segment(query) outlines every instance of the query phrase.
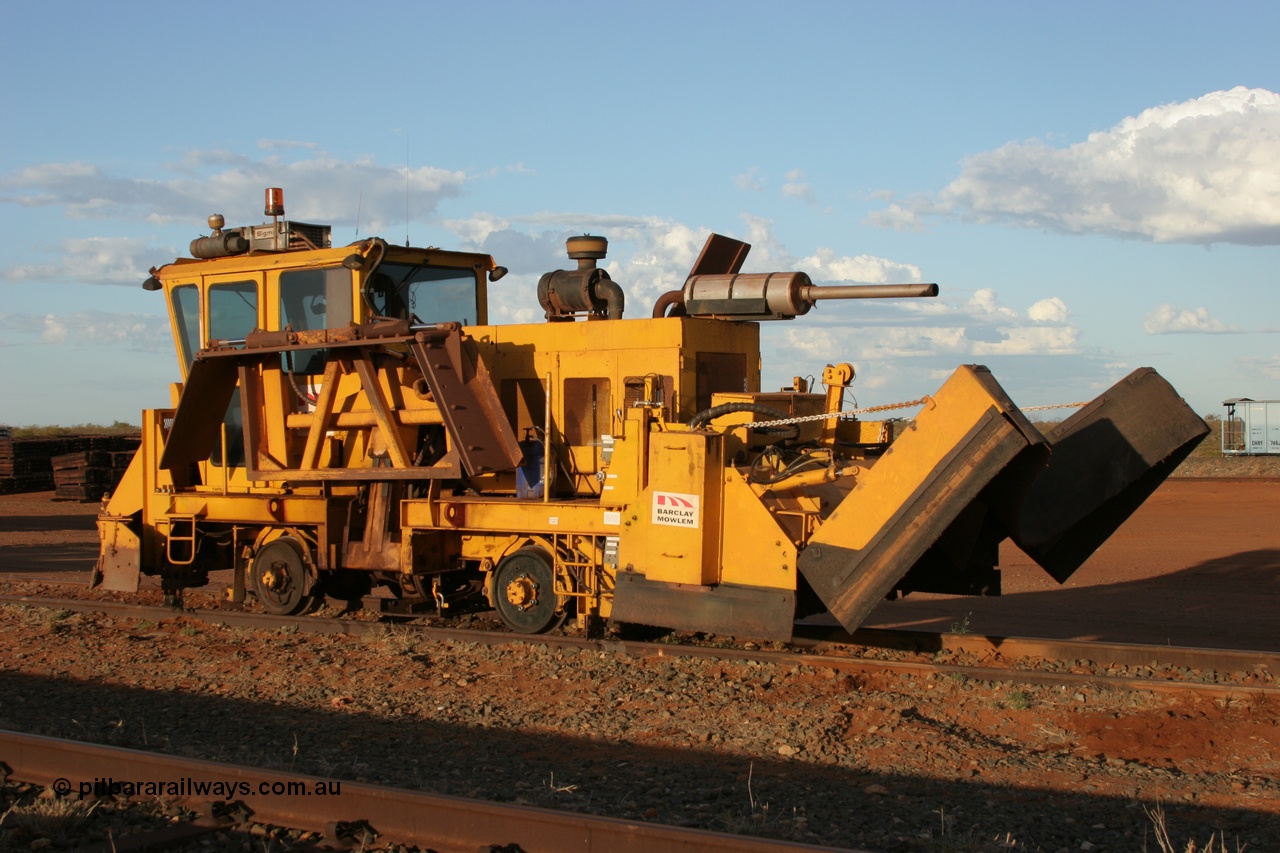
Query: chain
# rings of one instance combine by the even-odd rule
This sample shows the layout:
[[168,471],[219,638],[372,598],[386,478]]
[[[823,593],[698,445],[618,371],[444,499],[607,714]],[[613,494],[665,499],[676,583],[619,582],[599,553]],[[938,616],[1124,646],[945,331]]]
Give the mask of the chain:
[[[754,421],[742,424],[752,429],[794,425],[830,419],[854,420],[857,415],[915,407],[931,402],[931,397],[926,396],[915,400],[862,408],[850,410],[766,421]],[[1077,408],[1085,406],[1088,402],[1021,407],[1022,412],[1064,408]]]
[[1088,405],[1088,402],[1077,402],[1075,403],[1045,405],[1025,407],[1019,407],[1022,412],[1067,408],[1078,408]]
[[751,422],[742,425],[747,426],[752,429],[767,427],[786,426],[830,419],[852,419],[861,414],[915,407],[932,401],[930,397],[926,396],[915,400],[856,409],[838,412],[834,412],[767,421]]

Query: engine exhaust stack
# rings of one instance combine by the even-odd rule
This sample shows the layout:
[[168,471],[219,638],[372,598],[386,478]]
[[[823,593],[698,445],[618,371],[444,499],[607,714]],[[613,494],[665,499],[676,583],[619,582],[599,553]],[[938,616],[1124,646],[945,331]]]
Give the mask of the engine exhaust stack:
[[862,285],[821,286],[813,284],[807,273],[799,272],[698,275],[688,279],[681,293],[685,312],[689,316],[712,317],[741,320],[770,320],[791,319],[806,314],[820,299],[906,298],[933,297],[938,295],[938,284]]
[[740,269],[750,249],[749,244],[714,233],[709,236],[682,289],[663,294],[654,306],[653,316],[691,316],[735,320],[788,320],[805,314],[821,299],[907,298],[933,297],[938,295],[937,283],[869,285],[815,285],[807,274],[800,272],[781,272],[741,274]]

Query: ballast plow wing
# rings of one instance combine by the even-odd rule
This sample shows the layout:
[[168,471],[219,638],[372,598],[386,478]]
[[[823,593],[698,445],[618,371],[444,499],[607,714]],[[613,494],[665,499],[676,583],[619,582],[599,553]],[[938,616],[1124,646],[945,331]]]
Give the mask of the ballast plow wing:
[[798,558],[798,568],[820,599],[848,630],[856,629],[880,601],[897,589],[975,594],[999,592],[998,543],[1010,536],[1054,578],[1063,583],[1155,489],[1208,432],[1208,427],[1155,371],[1144,367],[1126,377],[1063,423],[1043,435],[1012,402],[984,366],[961,366],[917,415],[915,422],[863,476],[820,526]]
[[1047,431],[1046,437],[1052,449],[1049,464],[1032,482],[1009,532],[1014,541],[1055,579],[1062,583],[1135,511],[1210,432],[1208,425],[1190,409],[1169,383],[1152,368],[1139,368],[1060,424]]

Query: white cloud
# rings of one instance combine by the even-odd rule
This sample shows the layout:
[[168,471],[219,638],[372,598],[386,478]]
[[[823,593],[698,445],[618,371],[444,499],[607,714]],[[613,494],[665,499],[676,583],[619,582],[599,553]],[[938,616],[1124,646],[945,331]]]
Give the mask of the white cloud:
[[885,327],[862,331],[857,337],[859,343],[855,357],[864,360],[878,360],[952,355],[957,360],[971,351],[972,345],[966,338],[965,326],[914,326],[910,327]]
[[318,145],[315,143],[302,141],[279,139],[263,139],[258,141],[258,147],[265,150],[289,150],[293,149],[318,150]]
[[878,227],[889,228],[902,231],[918,231],[923,229],[923,220],[919,212],[914,211],[894,202],[885,209],[871,212],[865,219],[867,223]]
[[976,290],[965,304],[965,308],[973,315],[983,317],[993,317],[1006,320],[1016,319],[1018,315],[1014,309],[998,304],[996,291],[988,288]]
[[1003,339],[995,342],[975,341],[971,352],[974,356],[983,357],[995,355],[1073,354],[1078,351],[1078,328],[1071,326],[1055,326],[1053,327],[1022,327],[1002,328]]
[[817,200],[810,184],[806,182],[804,171],[796,169],[786,173],[786,180],[781,189],[782,196],[803,201],[812,206],[817,206]]
[[789,346],[796,351],[816,361],[835,358],[837,353],[842,353],[842,342],[837,342],[835,335],[831,331],[824,329],[803,329],[791,327],[786,330],[786,340]]
[[1238,329],[1228,326],[1221,321],[1212,317],[1207,308],[1184,309],[1168,304],[1162,304],[1152,311],[1144,321],[1144,329],[1149,334],[1203,333],[1210,334],[1239,333]]
[[293,154],[294,160],[275,153],[260,160],[221,151],[188,151],[179,163],[169,164],[170,176],[147,180],[105,173],[97,166],[81,163],[54,163],[31,166],[0,177],[0,202],[32,207],[61,206],[71,218],[111,218],[143,220],[159,224],[204,222],[209,213],[222,212],[230,225],[261,222],[262,209],[258,204],[266,187],[284,187],[288,216],[303,221],[317,221],[335,225],[354,225],[359,215],[361,225],[375,231],[405,220],[407,197],[409,218],[421,220],[431,216],[442,199],[458,196],[468,178],[465,173],[426,166],[417,168],[380,166],[370,157],[347,162],[314,151],[309,143],[267,141],[264,147]]
[[864,361],[886,363],[896,359],[942,359],[951,364],[1000,356],[1039,356],[1056,357],[1081,354],[1079,328],[1068,322],[1069,311],[1064,301],[1055,297],[1039,301],[1024,313],[1001,303],[995,290],[981,289],[968,296],[960,295],[936,299],[878,300],[868,302],[822,303],[802,321],[805,326],[788,329],[782,344],[798,354],[853,357]]
[[0,269],[0,279],[17,282],[47,281],[138,286],[149,275],[147,271],[157,258],[174,257],[175,249],[168,247],[158,247],[148,240],[136,238],[97,238],[64,239],[55,252],[56,260],[50,263],[21,265]]
[[1028,310],[1028,317],[1032,320],[1039,323],[1062,323],[1066,321],[1069,313],[1064,302],[1059,297],[1050,297],[1034,303]]
[[761,192],[766,182],[765,178],[761,175],[759,167],[755,166],[751,166],[744,172],[737,175],[732,178],[733,184],[744,191]]
[[854,257],[837,256],[833,249],[819,247],[813,255],[799,260],[796,267],[806,272],[816,281],[832,281],[874,283],[913,283],[922,281],[922,274],[917,265],[901,263],[865,254]]
[[744,272],[780,271],[798,269],[798,259],[792,255],[776,236],[774,229],[774,224],[771,220],[751,214],[742,214],[740,218],[744,224],[747,233],[740,235],[729,235],[736,236],[753,246],[744,268]]
[[966,159],[959,177],[933,197],[900,200],[870,217],[872,223],[893,227],[915,227],[921,214],[941,214],[1077,234],[1092,233],[1169,242],[1271,245],[1280,243],[1280,95],[1267,90],[1241,87],[1215,92],[1188,101],[1153,107],[1063,149],[1037,139],[1011,143]]
[[117,347],[134,351],[155,352],[172,349],[172,341],[169,320],[163,315],[88,310],[67,314],[34,314],[14,313],[0,315],[0,332],[33,342],[61,345],[87,345]]
[[1240,358],[1239,362],[1245,370],[1245,375],[1257,375],[1270,380],[1280,382],[1280,355],[1272,356],[1256,356]]
[[509,220],[496,215],[485,213],[478,213],[466,219],[450,220],[445,220],[442,224],[457,235],[463,240],[473,245],[478,245],[483,243],[491,233],[511,228]]
[[41,337],[42,343],[61,344],[67,341],[69,334],[69,329],[66,321],[51,314],[43,317],[43,326]]

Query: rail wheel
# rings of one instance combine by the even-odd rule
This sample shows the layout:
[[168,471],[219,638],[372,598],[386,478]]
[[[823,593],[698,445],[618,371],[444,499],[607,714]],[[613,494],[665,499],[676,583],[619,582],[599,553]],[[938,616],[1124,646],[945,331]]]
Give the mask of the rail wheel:
[[548,557],[540,550],[527,548],[515,552],[502,560],[495,569],[494,584],[495,606],[502,621],[515,632],[529,634],[542,633],[562,625],[567,617],[567,611],[561,608],[554,587],[553,569]]
[[258,550],[250,565],[249,570],[252,587],[265,612],[275,615],[295,615],[304,611],[311,602],[308,572],[301,547],[293,538],[283,537],[270,542]]

